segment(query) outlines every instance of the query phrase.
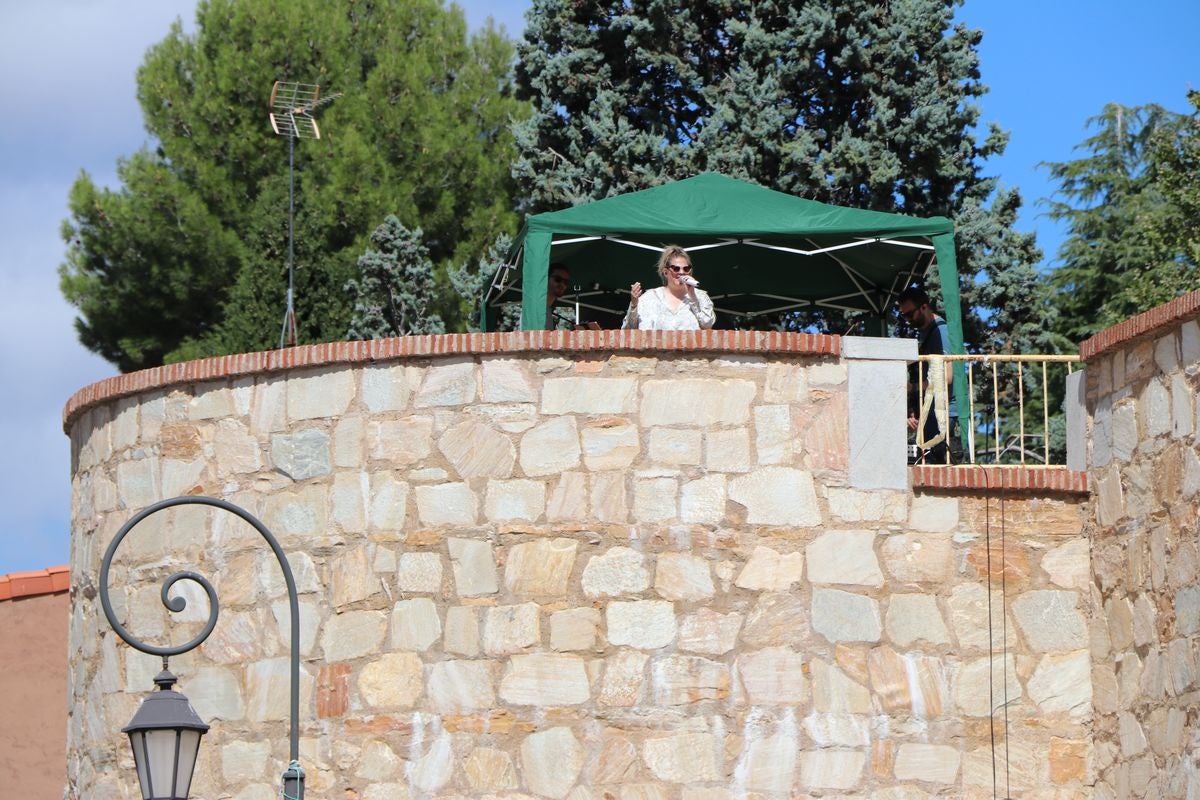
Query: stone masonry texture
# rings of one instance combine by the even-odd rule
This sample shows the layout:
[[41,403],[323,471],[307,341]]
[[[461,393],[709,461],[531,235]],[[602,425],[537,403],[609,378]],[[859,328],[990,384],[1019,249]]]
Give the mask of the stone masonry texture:
[[[551,798],[555,800],[779,800],[814,797],[993,797],[993,759],[1013,797],[1078,798],[1140,782],[1148,764],[1183,765],[1193,717],[1185,704],[1153,700],[1196,690],[1193,640],[1200,631],[1196,548],[1181,541],[1175,517],[1194,523],[1193,501],[1133,506],[1133,482],[1195,493],[1200,485],[1192,419],[1150,362],[1128,358],[1120,399],[1163,409],[1167,424],[1134,415],[1138,432],[1155,431],[1154,447],[1134,445],[1115,478],[1118,500],[1100,492],[1104,562],[1092,580],[1085,497],[1052,485],[998,495],[975,486],[861,492],[848,485],[847,363],[826,346],[804,352],[641,348],[437,354],[436,349],[382,359],[232,372],[75,403],[68,415],[73,461],[72,603],[68,797],[116,800],[137,792],[124,726],[161,663],[124,645],[103,621],[95,585],[101,554],[120,526],[142,507],[176,492],[227,498],[259,517],[278,536],[297,574],[302,628],[301,754],[310,798]],[[177,584],[189,606],[173,616],[157,600],[160,581],[179,568],[199,571],[215,583],[222,606],[215,634],[170,665],[211,730],[201,744],[193,797],[272,798],[287,755],[287,607],[276,565],[252,529],[218,511],[189,506],[149,517],[123,543],[112,569],[113,605],[126,625],[147,640],[182,642],[202,628],[207,602],[194,585]]]

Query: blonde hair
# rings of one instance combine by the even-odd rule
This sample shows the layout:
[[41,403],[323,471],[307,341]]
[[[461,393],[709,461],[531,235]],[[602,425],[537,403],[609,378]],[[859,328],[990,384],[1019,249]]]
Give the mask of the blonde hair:
[[657,270],[663,285],[667,284],[667,275],[668,265],[671,259],[681,257],[686,260],[689,266],[693,265],[689,255],[682,247],[674,244],[665,246],[657,262]]

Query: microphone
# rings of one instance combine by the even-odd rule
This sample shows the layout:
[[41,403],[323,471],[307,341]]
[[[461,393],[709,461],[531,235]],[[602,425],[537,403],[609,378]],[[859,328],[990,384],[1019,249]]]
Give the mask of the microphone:
[[684,275],[681,279],[685,284],[691,287],[696,287],[700,285],[694,278]]

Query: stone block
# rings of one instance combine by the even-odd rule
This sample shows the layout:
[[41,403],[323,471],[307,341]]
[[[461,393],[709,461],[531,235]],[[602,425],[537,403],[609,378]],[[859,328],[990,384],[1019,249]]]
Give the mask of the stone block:
[[386,653],[363,667],[357,681],[358,691],[364,703],[371,708],[412,708],[424,692],[423,666],[420,658],[412,653]]
[[852,679],[836,666],[816,658],[811,664],[813,707],[817,712],[835,714],[867,714],[872,712],[871,695],[867,688]]
[[565,595],[569,578],[573,569],[578,543],[573,539],[555,538],[517,544],[509,550],[506,561],[505,586],[513,594],[521,596],[558,596]]
[[625,469],[631,465],[640,453],[640,446],[638,430],[636,426],[621,418],[606,417],[589,421],[581,432],[583,459],[588,469],[592,471]]
[[328,474],[331,470],[331,456],[329,435],[321,429],[306,429],[293,434],[272,434],[271,439],[271,462],[276,470],[296,481],[300,481]]
[[822,522],[817,502],[811,473],[787,467],[763,467],[746,475],[730,479],[728,493],[730,499],[746,507],[748,524],[785,525],[800,527],[814,527]]
[[651,461],[657,464],[676,466],[695,466],[701,463],[702,440],[703,432],[693,429],[656,427],[650,430],[648,450]]
[[330,600],[336,609],[364,600],[381,591],[382,587],[371,568],[367,547],[360,546],[345,551],[332,560],[330,571]]
[[768,547],[756,546],[746,564],[735,580],[735,586],[754,591],[785,592],[790,590],[792,586],[802,580],[804,557],[802,553],[795,552],[784,555]]
[[367,742],[363,748],[355,775],[370,781],[383,781],[396,776],[403,764],[401,760],[391,748],[386,743],[376,740],[372,740]]
[[444,732],[436,738],[429,749],[422,755],[411,760],[406,767],[407,775],[411,785],[420,792],[431,794],[440,790],[449,782],[453,774],[455,762],[451,737]]
[[761,465],[788,464],[792,461],[792,449],[794,438],[790,407],[786,405],[768,405],[754,407],[754,421],[758,462]]
[[607,523],[625,523],[629,514],[625,483],[625,473],[616,471],[593,474],[591,478],[591,502],[592,512],[597,520]]
[[118,495],[123,506],[128,509],[139,509],[162,499],[158,479],[158,459],[153,457],[119,462],[116,467]]
[[508,436],[481,422],[469,420],[450,427],[438,440],[438,448],[443,454],[461,478],[468,479],[477,477],[506,478],[512,475],[516,457],[516,449]]
[[492,546],[486,541],[456,538],[450,538],[447,542],[457,594],[461,597],[465,597],[492,594],[498,592],[498,583],[496,567]]
[[848,364],[848,426],[849,480],[852,488],[865,490],[878,489],[908,489],[906,407],[907,371],[903,362],[857,361]]
[[244,424],[234,419],[222,419],[218,421],[214,441],[214,448],[218,473],[224,476],[232,475],[251,474],[259,471],[262,466],[259,442]]
[[[289,657],[280,657],[247,664],[245,681],[247,696],[246,719],[256,723],[284,720],[288,718],[290,707],[291,674]],[[313,708],[314,680],[301,665],[299,686],[300,708]]]
[[830,515],[836,519],[848,522],[885,522],[898,523],[907,520],[907,493],[878,491],[864,491],[829,486],[825,489]]
[[355,395],[354,371],[343,367],[333,367],[290,375],[286,382],[286,405],[288,419],[293,422],[310,419],[338,417],[346,412]]
[[1137,405],[1131,398],[1113,406],[1111,418],[1112,436],[1112,453],[1114,458],[1127,462],[1131,459],[1138,444],[1137,413]]
[[879,549],[885,569],[892,579],[906,583],[919,583],[923,582],[940,583],[950,580],[953,569],[953,542],[949,534],[929,534],[912,533],[886,536]]
[[526,783],[531,791],[540,796],[561,800],[566,797],[583,768],[585,750],[568,727],[560,726],[532,734],[523,741],[520,749],[522,769]]
[[533,477],[553,475],[579,466],[581,452],[577,425],[574,417],[567,416],[549,420],[534,427],[523,435],[520,444],[520,464],[526,476]]
[[[493,748],[477,747],[469,753],[463,762],[463,771],[472,790],[479,792],[500,792],[518,788],[516,770],[511,758],[507,752]],[[487,385],[486,361],[485,363],[485,393]]]
[[1195,414],[1193,404],[1196,391],[1191,385],[1186,377],[1181,374],[1171,376],[1170,402],[1171,408],[1171,437],[1178,439],[1192,436],[1195,430],[1194,424]]
[[605,378],[592,377],[565,377],[561,378],[548,378],[543,382],[541,411],[542,415],[578,414],[628,414],[636,411],[637,379],[633,377]]
[[959,525],[959,501],[957,497],[926,494],[917,494],[913,497],[908,520],[908,527],[915,531],[928,532],[948,532],[953,530]]
[[549,496],[546,507],[546,520],[553,521],[586,519],[588,515],[588,500],[586,474],[581,472],[565,472],[560,475]]
[[361,417],[353,416],[339,418],[333,429],[332,452],[334,466],[341,468],[361,469],[364,465],[364,446],[366,430],[365,422]]
[[612,646],[626,645],[640,649],[655,649],[668,646],[675,638],[677,628],[673,603],[666,601],[647,600],[630,602],[614,601],[609,603],[606,610],[607,638]]
[[368,364],[361,369],[361,398],[364,405],[370,413],[375,414],[405,410],[415,386],[419,385],[421,379],[420,370],[403,364],[387,365]]
[[215,720],[234,721],[242,719],[245,714],[245,704],[239,680],[232,668],[222,667],[207,667],[198,670],[189,676],[186,685],[186,694],[200,718],[210,723]]
[[368,514],[368,528],[373,532],[399,533],[406,528],[407,504],[409,489],[408,483],[396,480],[390,472],[372,474],[370,478],[370,494],[367,508]]
[[1029,647],[1036,652],[1079,650],[1088,647],[1087,625],[1078,608],[1079,596],[1076,592],[1057,590],[1034,590],[1021,595],[1012,603],[1013,615]]
[[482,398],[484,403],[524,403],[537,401],[536,395],[527,378],[521,360],[506,358],[484,359],[481,364],[482,390]]
[[161,463],[162,471],[161,490],[166,497],[200,493],[204,490],[204,475],[208,464],[206,459],[199,458],[189,462],[172,459],[164,459]]
[[1169,390],[1161,379],[1153,379],[1146,384],[1138,401],[1140,419],[1142,430],[1147,439],[1166,435],[1171,432],[1172,422],[1171,395]]
[[567,706],[585,703],[590,697],[589,683],[583,659],[578,656],[567,654],[536,653],[512,656],[507,670],[501,681],[499,694],[503,701],[516,705],[543,706]]
[[747,472],[754,466],[751,457],[749,431],[745,427],[720,430],[709,430],[705,432],[705,468],[711,472],[733,472],[740,473]]
[[443,638],[443,648],[445,652],[470,657],[476,657],[480,651],[480,633],[479,610],[476,606],[455,606],[447,609]]
[[415,488],[418,516],[424,525],[474,525],[478,517],[477,498],[467,483],[446,483],[437,485],[420,485]]
[[515,520],[537,521],[541,516],[546,505],[544,482],[524,479],[492,480],[488,482],[485,504],[485,514],[490,521]]
[[414,400],[414,405],[418,408],[467,405],[475,401],[477,390],[477,374],[475,361],[471,358],[437,360],[432,367],[428,368]]
[[801,646],[809,636],[810,624],[809,610],[805,607],[803,599],[798,593],[784,592],[780,593],[763,593],[747,615],[745,624],[740,635],[743,643],[750,648],[759,648],[783,645]]
[[965,661],[959,669],[954,682],[954,700],[961,713],[969,717],[987,717],[1003,708],[1006,701],[1011,704],[1019,703],[1023,695],[1022,688],[1017,676],[1015,662],[1010,652],[1002,658],[998,655],[990,659],[986,657]]
[[221,746],[221,761],[222,775],[227,782],[236,783],[253,781],[265,777],[267,762],[270,752],[270,743],[265,741],[249,742],[234,740]]
[[735,612],[724,614],[712,610],[706,607],[701,607],[695,613],[684,617],[680,625],[677,645],[680,650],[716,655],[721,655],[733,649],[743,621],[742,614]]
[[959,750],[953,746],[910,742],[905,742],[900,744],[896,754],[895,769],[896,778],[900,780],[917,780],[932,783],[953,784],[957,781],[961,758]]
[[901,647],[909,647],[919,642],[924,642],[929,645],[950,644],[950,637],[934,596],[925,594],[892,594],[889,600],[885,621],[885,628],[889,637],[893,643]]
[[1092,714],[1091,664],[1089,651],[1082,650],[1073,653],[1059,654],[1049,654],[1042,657],[1027,684],[1029,696],[1044,714],[1066,713],[1075,721],[1086,721]]
[[584,593],[590,598],[627,596],[639,594],[649,588],[650,582],[649,573],[645,566],[645,557],[639,552],[628,547],[616,546],[601,554],[591,558],[583,570],[581,582]]
[[669,380],[648,380],[642,385],[641,424],[645,427],[676,425],[692,425],[706,428],[745,424],[749,418],[750,404],[756,395],[756,386],[752,381],[737,379],[673,379]]
[[428,690],[430,703],[437,712],[444,714],[464,714],[494,709],[496,702],[494,666],[493,662],[478,660],[449,660],[435,663],[430,669]]
[[676,783],[709,782],[720,780],[723,774],[722,765],[724,753],[723,743],[711,733],[677,733],[670,736],[658,736],[644,740],[642,746],[642,758],[651,772],[658,780]]
[[753,706],[774,705],[800,705],[807,701],[807,690],[803,660],[800,654],[787,647],[779,647],[741,654],[737,657],[737,672],[747,703]]
[[1066,448],[1067,452],[1066,463],[1067,468],[1076,471],[1087,471],[1087,433],[1088,415],[1086,403],[1087,369],[1074,371],[1065,378],[1065,387],[1064,408],[1066,427]]
[[708,561],[704,557],[681,553],[662,553],[657,560],[654,585],[657,593],[665,599],[689,602],[711,598],[715,592]]
[[799,749],[798,732],[781,725],[785,729],[772,736],[747,739],[733,771],[734,784],[752,792],[766,792],[789,796],[795,789],[796,773]]
[[695,656],[668,655],[655,659],[651,666],[651,699],[657,705],[676,706],[711,700],[723,700],[729,696],[731,678],[727,664]]
[[874,642],[880,640],[881,626],[878,601],[863,595],[831,589],[814,588],[812,598],[812,628],[831,642],[852,641]]
[[875,535],[872,531],[831,531],[821,535],[806,547],[809,580],[816,584],[845,584],[877,587],[883,585],[883,576],[874,551]]
[[489,655],[496,656],[518,653],[540,643],[540,614],[538,605],[534,603],[526,603],[518,605],[495,606],[487,608],[483,639],[483,650]]
[[415,416],[394,420],[373,421],[369,423],[367,436],[370,457],[375,460],[386,461],[395,467],[406,467],[419,463],[431,453],[432,445],[433,419],[426,416]]
[[674,478],[666,477],[655,477],[651,478],[640,478],[634,482],[634,516],[637,522],[646,523],[667,522],[675,519],[677,515],[678,480]]
[[394,606],[391,616],[391,645],[393,649],[399,650],[423,652],[433,645],[441,635],[441,625],[436,606],[430,598],[422,597],[398,601]]
[[[866,747],[872,744],[869,717],[858,715],[812,712],[805,717],[803,723],[805,731],[815,744],[821,747]],[[891,775],[891,763],[877,764],[873,755],[873,769],[876,775]],[[876,747],[882,750],[887,740],[876,740]],[[892,754],[890,749],[885,751],[888,755]]]
[[557,651],[578,651],[595,649],[597,644],[597,637],[601,622],[601,616],[598,609],[587,607],[566,609],[552,614],[550,618],[550,640],[551,648]]
[[858,786],[867,760],[866,753],[860,750],[824,749],[800,752],[800,784],[813,789],[851,790]]
[[442,585],[443,573],[441,558],[437,553],[413,552],[405,552],[400,555],[396,572],[397,578],[397,587],[401,592],[426,593],[440,593]]
[[718,473],[684,483],[680,497],[680,518],[683,523],[717,525],[724,519],[726,503],[726,477]]
[[1042,558],[1041,565],[1051,583],[1066,589],[1084,590],[1089,585],[1091,566],[1091,547],[1086,539],[1077,539],[1058,546],[1046,552]]
[[623,650],[608,656],[604,662],[604,672],[599,695],[597,701],[599,705],[611,707],[631,707],[642,703],[645,683],[645,666],[649,656],[635,651]]
[[329,663],[352,660],[377,651],[382,643],[386,629],[386,618],[383,612],[375,611],[350,611],[332,616],[324,622],[321,641],[325,661]]

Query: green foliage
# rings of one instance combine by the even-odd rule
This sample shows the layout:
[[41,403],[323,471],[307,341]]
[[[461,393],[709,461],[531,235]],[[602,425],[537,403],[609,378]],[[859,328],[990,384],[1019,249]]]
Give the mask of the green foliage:
[[314,83],[345,94],[320,112],[321,139],[296,143],[296,308],[300,342],[340,340],[350,324],[351,302],[344,290],[377,222],[391,213],[421,228],[435,269],[434,310],[453,326],[461,326],[466,308],[449,287],[448,268],[481,254],[498,233],[515,230],[509,122],[523,113],[510,88],[512,45],[491,27],[469,37],[461,10],[440,0],[317,1],[201,0],[195,34],[186,36],[179,24],[149,52],[138,74],[138,96],[153,145],[122,164],[120,190],[106,192],[83,174],[74,186],[64,236],[71,244],[62,272],[63,293],[80,311],[79,329],[83,343],[127,370],[204,355],[268,348],[278,343],[287,283],[288,142],[273,135],[265,119],[273,79]]
[[[489,288],[489,284],[499,268],[505,263],[513,241],[512,237],[506,234],[500,234],[474,266],[467,262],[451,269],[448,274],[450,284],[459,296],[470,303],[466,317],[467,332],[478,332],[482,330],[480,323],[480,308],[482,299]],[[495,331],[510,331],[519,328],[520,308],[519,303],[506,303],[499,308],[499,317],[489,328]]]
[[1047,164],[1063,198],[1048,205],[1050,217],[1066,223],[1070,234],[1059,252],[1060,266],[1051,274],[1059,313],[1058,332],[1076,342],[1200,284],[1200,239],[1195,222],[1200,212],[1200,105],[1200,95],[1192,93],[1189,98],[1196,109],[1191,116],[1176,114],[1156,105],[1129,107],[1111,103],[1087,123],[1096,131],[1077,148],[1086,154],[1075,160]]
[[434,268],[427,248],[423,245],[421,228],[410,231],[392,214],[371,234],[371,244],[375,249],[368,249],[358,260],[359,278],[348,282],[345,288],[353,299],[353,313],[347,335],[347,339],[374,339],[405,335],[445,333],[445,327],[440,316],[428,312],[432,289]]
[[[518,91],[533,102],[533,115],[513,127],[519,155],[512,170],[534,210],[547,210],[609,196],[712,170],[801,196],[840,205],[924,216],[948,215],[966,228],[958,246],[963,298],[982,312],[968,315],[966,335],[980,348],[1027,347],[1025,339],[1046,328],[1037,315],[1048,311],[1041,297],[1020,298],[1021,333],[1005,328],[1007,310],[997,304],[1037,282],[1033,267],[1039,256],[1032,239],[1010,229],[1020,200],[1016,190],[995,194],[995,181],[981,174],[983,161],[1003,151],[1008,136],[993,125],[980,137],[980,111],[974,99],[983,94],[977,49],[982,33],[952,22],[957,0],[909,0],[889,4],[862,0],[759,1],[727,0],[677,5],[663,0],[608,0],[584,4],[570,0],[534,0],[517,70]],[[841,320],[821,318],[809,323],[840,330]],[[1002,280],[1004,287],[981,293],[976,286]],[[1021,274],[1009,282],[1003,273],[1015,267]]]

